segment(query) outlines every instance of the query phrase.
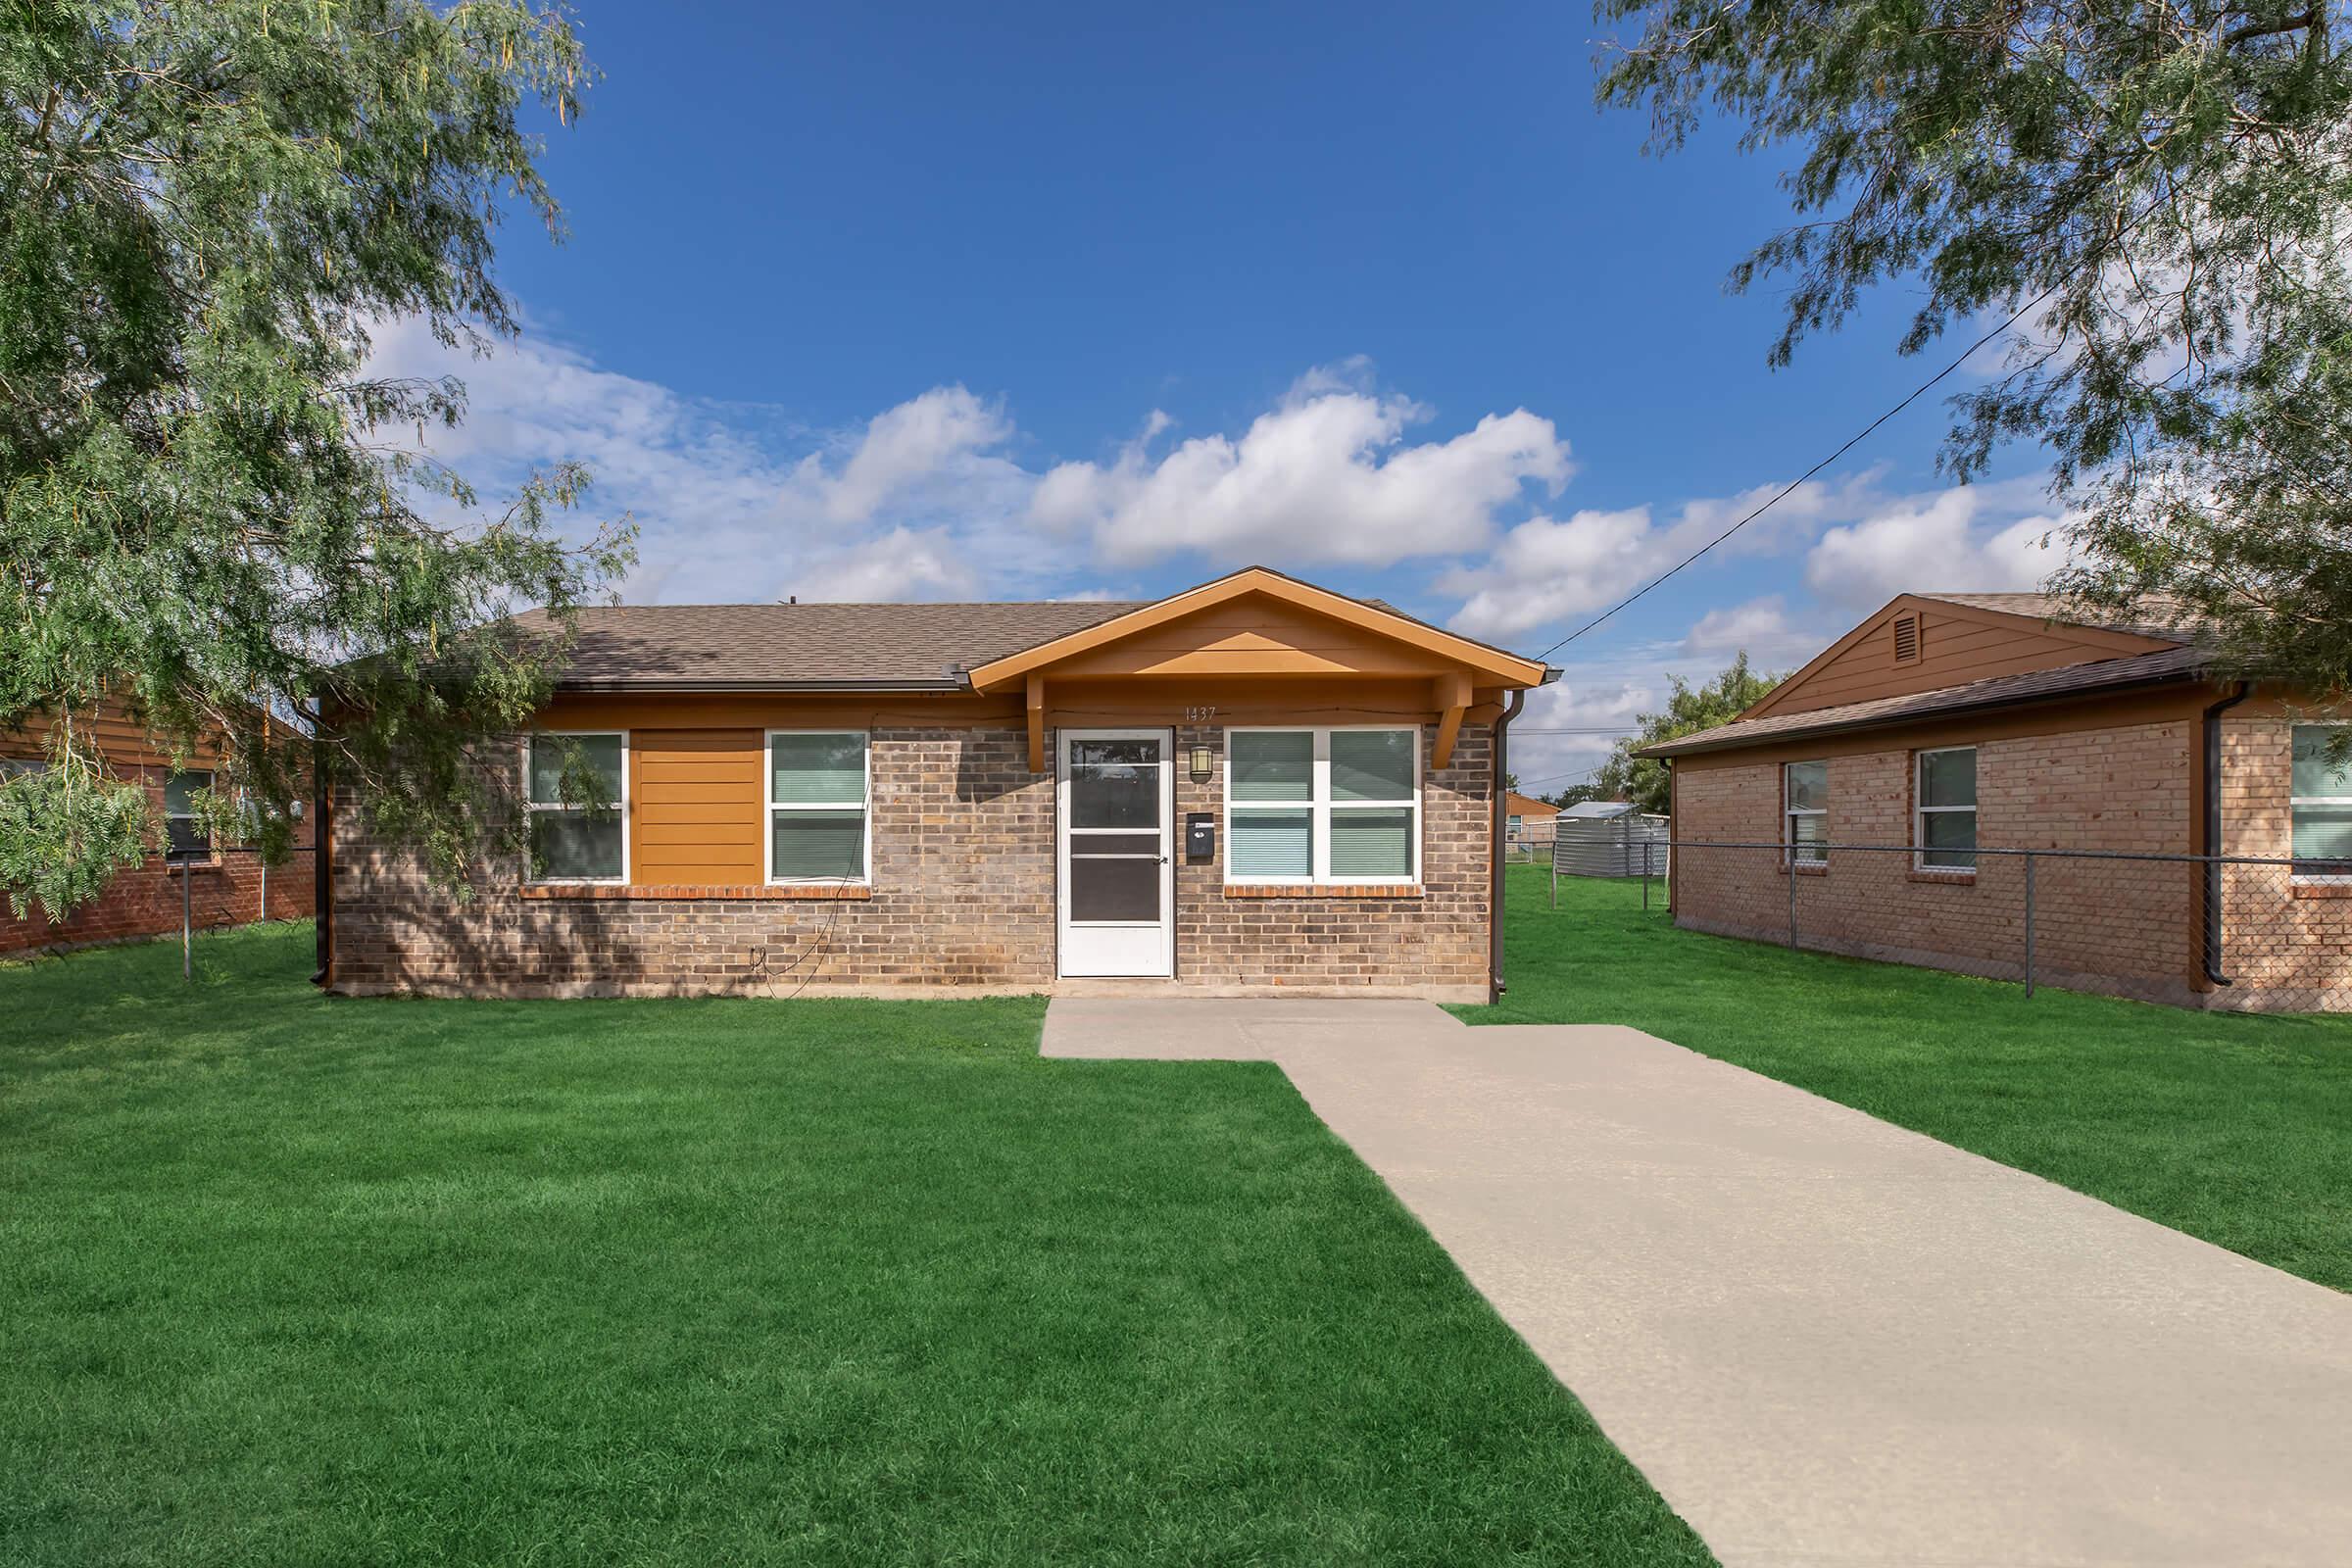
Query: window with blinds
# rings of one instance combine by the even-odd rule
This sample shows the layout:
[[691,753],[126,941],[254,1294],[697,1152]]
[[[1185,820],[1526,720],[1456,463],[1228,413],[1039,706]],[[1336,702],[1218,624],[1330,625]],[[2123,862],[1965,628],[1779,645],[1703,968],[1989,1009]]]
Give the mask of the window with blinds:
[[868,737],[862,732],[776,732],[768,735],[768,880],[773,883],[864,882],[868,876],[870,774]]
[[1234,729],[1227,732],[1225,880],[1229,883],[1409,883],[1417,879],[1419,836],[1419,732],[1416,728],[1327,727],[1289,729]]

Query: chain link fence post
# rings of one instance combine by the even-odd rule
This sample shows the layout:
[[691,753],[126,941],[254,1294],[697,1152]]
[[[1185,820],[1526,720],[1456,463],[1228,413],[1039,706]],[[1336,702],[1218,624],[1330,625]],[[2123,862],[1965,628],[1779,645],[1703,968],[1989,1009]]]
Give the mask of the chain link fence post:
[[2029,1001],[2034,994],[2035,857],[2030,852],[2024,856],[2025,883],[2024,898],[2024,992]]
[[183,864],[177,868],[182,894],[183,982],[192,981],[192,877],[187,866]]
[[1788,884],[1788,947],[1794,952],[1798,947],[1798,934],[1795,856],[1792,847],[1786,857],[1786,872]]

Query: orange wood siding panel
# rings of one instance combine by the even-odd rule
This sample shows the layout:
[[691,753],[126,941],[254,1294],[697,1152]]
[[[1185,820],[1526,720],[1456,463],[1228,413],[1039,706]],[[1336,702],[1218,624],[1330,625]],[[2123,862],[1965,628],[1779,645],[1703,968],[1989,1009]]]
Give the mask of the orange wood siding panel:
[[641,729],[631,732],[631,880],[639,884],[667,886],[743,885],[762,881],[763,859],[760,832],[764,732],[758,729]]
[[[97,740],[102,755],[117,768],[167,767],[170,761],[144,729],[120,704],[101,704],[94,717],[76,712],[76,724],[86,724]],[[51,720],[44,714],[29,715],[21,729],[0,729],[0,757],[38,757],[46,753]],[[211,739],[201,739],[187,752],[186,766],[199,769],[209,768],[219,760],[220,749]]]
[[1750,711],[1754,714],[1802,712],[1863,701],[1946,688],[1980,680],[2115,658],[2135,651],[2151,651],[2171,645],[2146,638],[2120,639],[2113,633],[2069,634],[2069,629],[2010,615],[1971,615],[1929,609],[1917,611],[1921,644],[1918,659],[1897,663],[1893,614],[1882,615],[1844,648],[1794,679]]
[[1372,631],[1259,596],[1221,604],[1176,621],[1152,628],[1054,665],[1047,673],[1054,680],[1095,676],[1205,677],[1257,675],[1435,674],[1455,669],[1449,662]]

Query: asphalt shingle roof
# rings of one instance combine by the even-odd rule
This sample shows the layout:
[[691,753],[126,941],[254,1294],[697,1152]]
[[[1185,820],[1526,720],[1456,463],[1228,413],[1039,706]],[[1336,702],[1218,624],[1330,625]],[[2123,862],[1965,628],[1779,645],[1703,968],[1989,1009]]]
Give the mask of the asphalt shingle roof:
[[2184,608],[2162,596],[2142,596],[2131,612],[2104,617],[2091,617],[2072,603],[2057,596],[2035,592],[2005,592],[2001,593],[1925,593],[1916,597],[1966,607],[2029,616],[2059,624],[2094,626],[2181,643],[2192,641],[2195,627]]
[[2204,668],[2208,656],[2193,647],[2176,647],[2124,657],[1981,680],[1957,686],[1869,700],[1823,709],[1737,721],[1682,738],[1638,749],[1637,756],[1672,757],[1913,719],[1952,711],[1999,707],[2146,684],[2195,678]]
[[[866,604],[829,603],[583,607],[578,612],[579,641],[559,686],[567,689],[648,688],[700,689],[814,687],[960,688],[959,670],[1032,648],[1143,608],[1139,602],[1015,602],[1007,603]],[[515,615],[514,624],[526,633],[550,624],[544,611]]]

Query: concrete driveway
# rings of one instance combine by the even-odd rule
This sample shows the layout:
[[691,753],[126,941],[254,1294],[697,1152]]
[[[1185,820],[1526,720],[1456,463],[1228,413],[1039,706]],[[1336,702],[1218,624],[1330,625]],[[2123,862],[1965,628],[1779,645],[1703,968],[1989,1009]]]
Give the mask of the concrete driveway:
[[1270,1059],[1445,1246],[1465,1273],[1729,1566],[2337,1564],[2352,1562],[2352,1299],[2045,1182],[1627,1028],[1465,1026],[1424,1003],[1055,1000],[1044,1027],[1048,1056]]

